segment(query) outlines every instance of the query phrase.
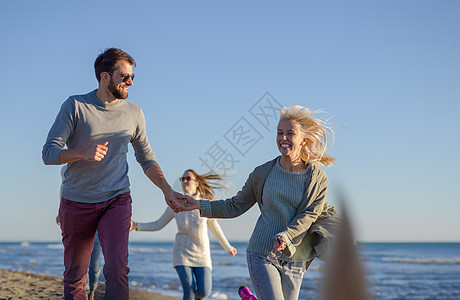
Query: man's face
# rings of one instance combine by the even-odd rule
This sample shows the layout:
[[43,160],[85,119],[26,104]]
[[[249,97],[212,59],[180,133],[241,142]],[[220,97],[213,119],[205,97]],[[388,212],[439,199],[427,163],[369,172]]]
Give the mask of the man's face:
[[117,64],[118,68],[115,70],[111,76],[109,84],[107,88],[116,99],[126,99],[128,96],[128,88],[134,84],[131,76],[127,81],[123,81],[124,77],[133,75],[132,69],[132,65],[125,61],[118,61]]

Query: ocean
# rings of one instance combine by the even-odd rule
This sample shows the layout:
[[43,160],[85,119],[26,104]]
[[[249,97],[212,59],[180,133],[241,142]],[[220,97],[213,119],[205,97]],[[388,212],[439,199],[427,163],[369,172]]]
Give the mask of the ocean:
[[[374,299],[460,299],[460,243],[358,243],[360,259],[364,268],[369,286],[369,291]],[[129,246],[129,266],[131,270],[129,274],[131,287],[181,298],[182,294],[179,279],[172,265],[172,242],[153,242],[149,243],[131,242]],[[20,243],[0,243],[0,269],[37,273],[62,277],[63,269],[63,248],[61,243],[41,243],[24,242]],[[253,291],[247,270],[245,250],[247,243],[232,243],[237,249],[238,255],[233,257],[226,252],[216,243],[212,243],[213,277],[213,291],[209,299],[239,299],[237,292],[239,286],[246,285]],[[315,259],[304,277],[299,299],[318,299],[323,275],[324,263]]]

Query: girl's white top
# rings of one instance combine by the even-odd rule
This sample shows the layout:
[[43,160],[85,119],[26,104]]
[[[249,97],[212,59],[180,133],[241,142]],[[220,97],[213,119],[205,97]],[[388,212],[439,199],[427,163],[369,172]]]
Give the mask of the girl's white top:
[[147,223],[138,223],[138,231],[157,231],[165,227],[174,217],[176,220],[178,231],[176,235],[173,250],[173,266],[208,267],[212,269],[212,264],[210,250],[210,244],[207,227],[208,227],[225,251],[230,252],[232,248],[221,229],[216,219],[209,219],[205,217],[201,217],[199,210],[188,211],[176,213],[168,206],[164,213],[158,220]]

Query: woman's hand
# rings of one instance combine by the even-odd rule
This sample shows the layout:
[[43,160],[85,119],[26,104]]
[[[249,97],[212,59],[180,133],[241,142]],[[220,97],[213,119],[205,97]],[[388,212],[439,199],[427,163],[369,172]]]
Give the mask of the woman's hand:
[[275,242],[273,248],[275,248],[276,251],[280,251],[280,252],[284,250],[285,249],[287,245],[284,238],[280,236],[276,236],[275,238]]
[[185,195],[185,200],[183,200],[182,204],[181,211],[190,211],[196,209],[201,210],[201,203],[199,200],[195,200],[195,199],[187,195]]
[[236,248],[233,247],[229,252],[230,255],[234,256],[238,253],[237,252]]
[[129,231],[132,232],[130,231],[136,230],[137,232],[138,228],[138,224],[135,222],[131,220],[130,221],[130,227]]

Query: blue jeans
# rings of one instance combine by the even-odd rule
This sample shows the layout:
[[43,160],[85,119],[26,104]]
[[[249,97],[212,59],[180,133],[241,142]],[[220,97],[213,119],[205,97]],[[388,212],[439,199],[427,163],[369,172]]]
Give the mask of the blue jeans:
[[96,233],[93,249],[91,255],[90,263],[88,271],[88,286],[89,292],[95,291],[97,287],[99,280],[101,268],[101,263],[102,251],[99,239],[99,236],[97,230]]
[[207,267],[196,267],[180,266],[176,266],[175,269],[179,276],[182,285],[183,291],[183,299],[186,300],[203,299],[210,295],[212,287],[212,278],[211,269]]
[[279,260],[274,264],[264,255],[262,254],[251,252],[247,252],[247,258],[249,273],[256,295],[259,300],[283,300],[296,300],[298,299],[304,273],[306,272],[306,262],[290,262]]

